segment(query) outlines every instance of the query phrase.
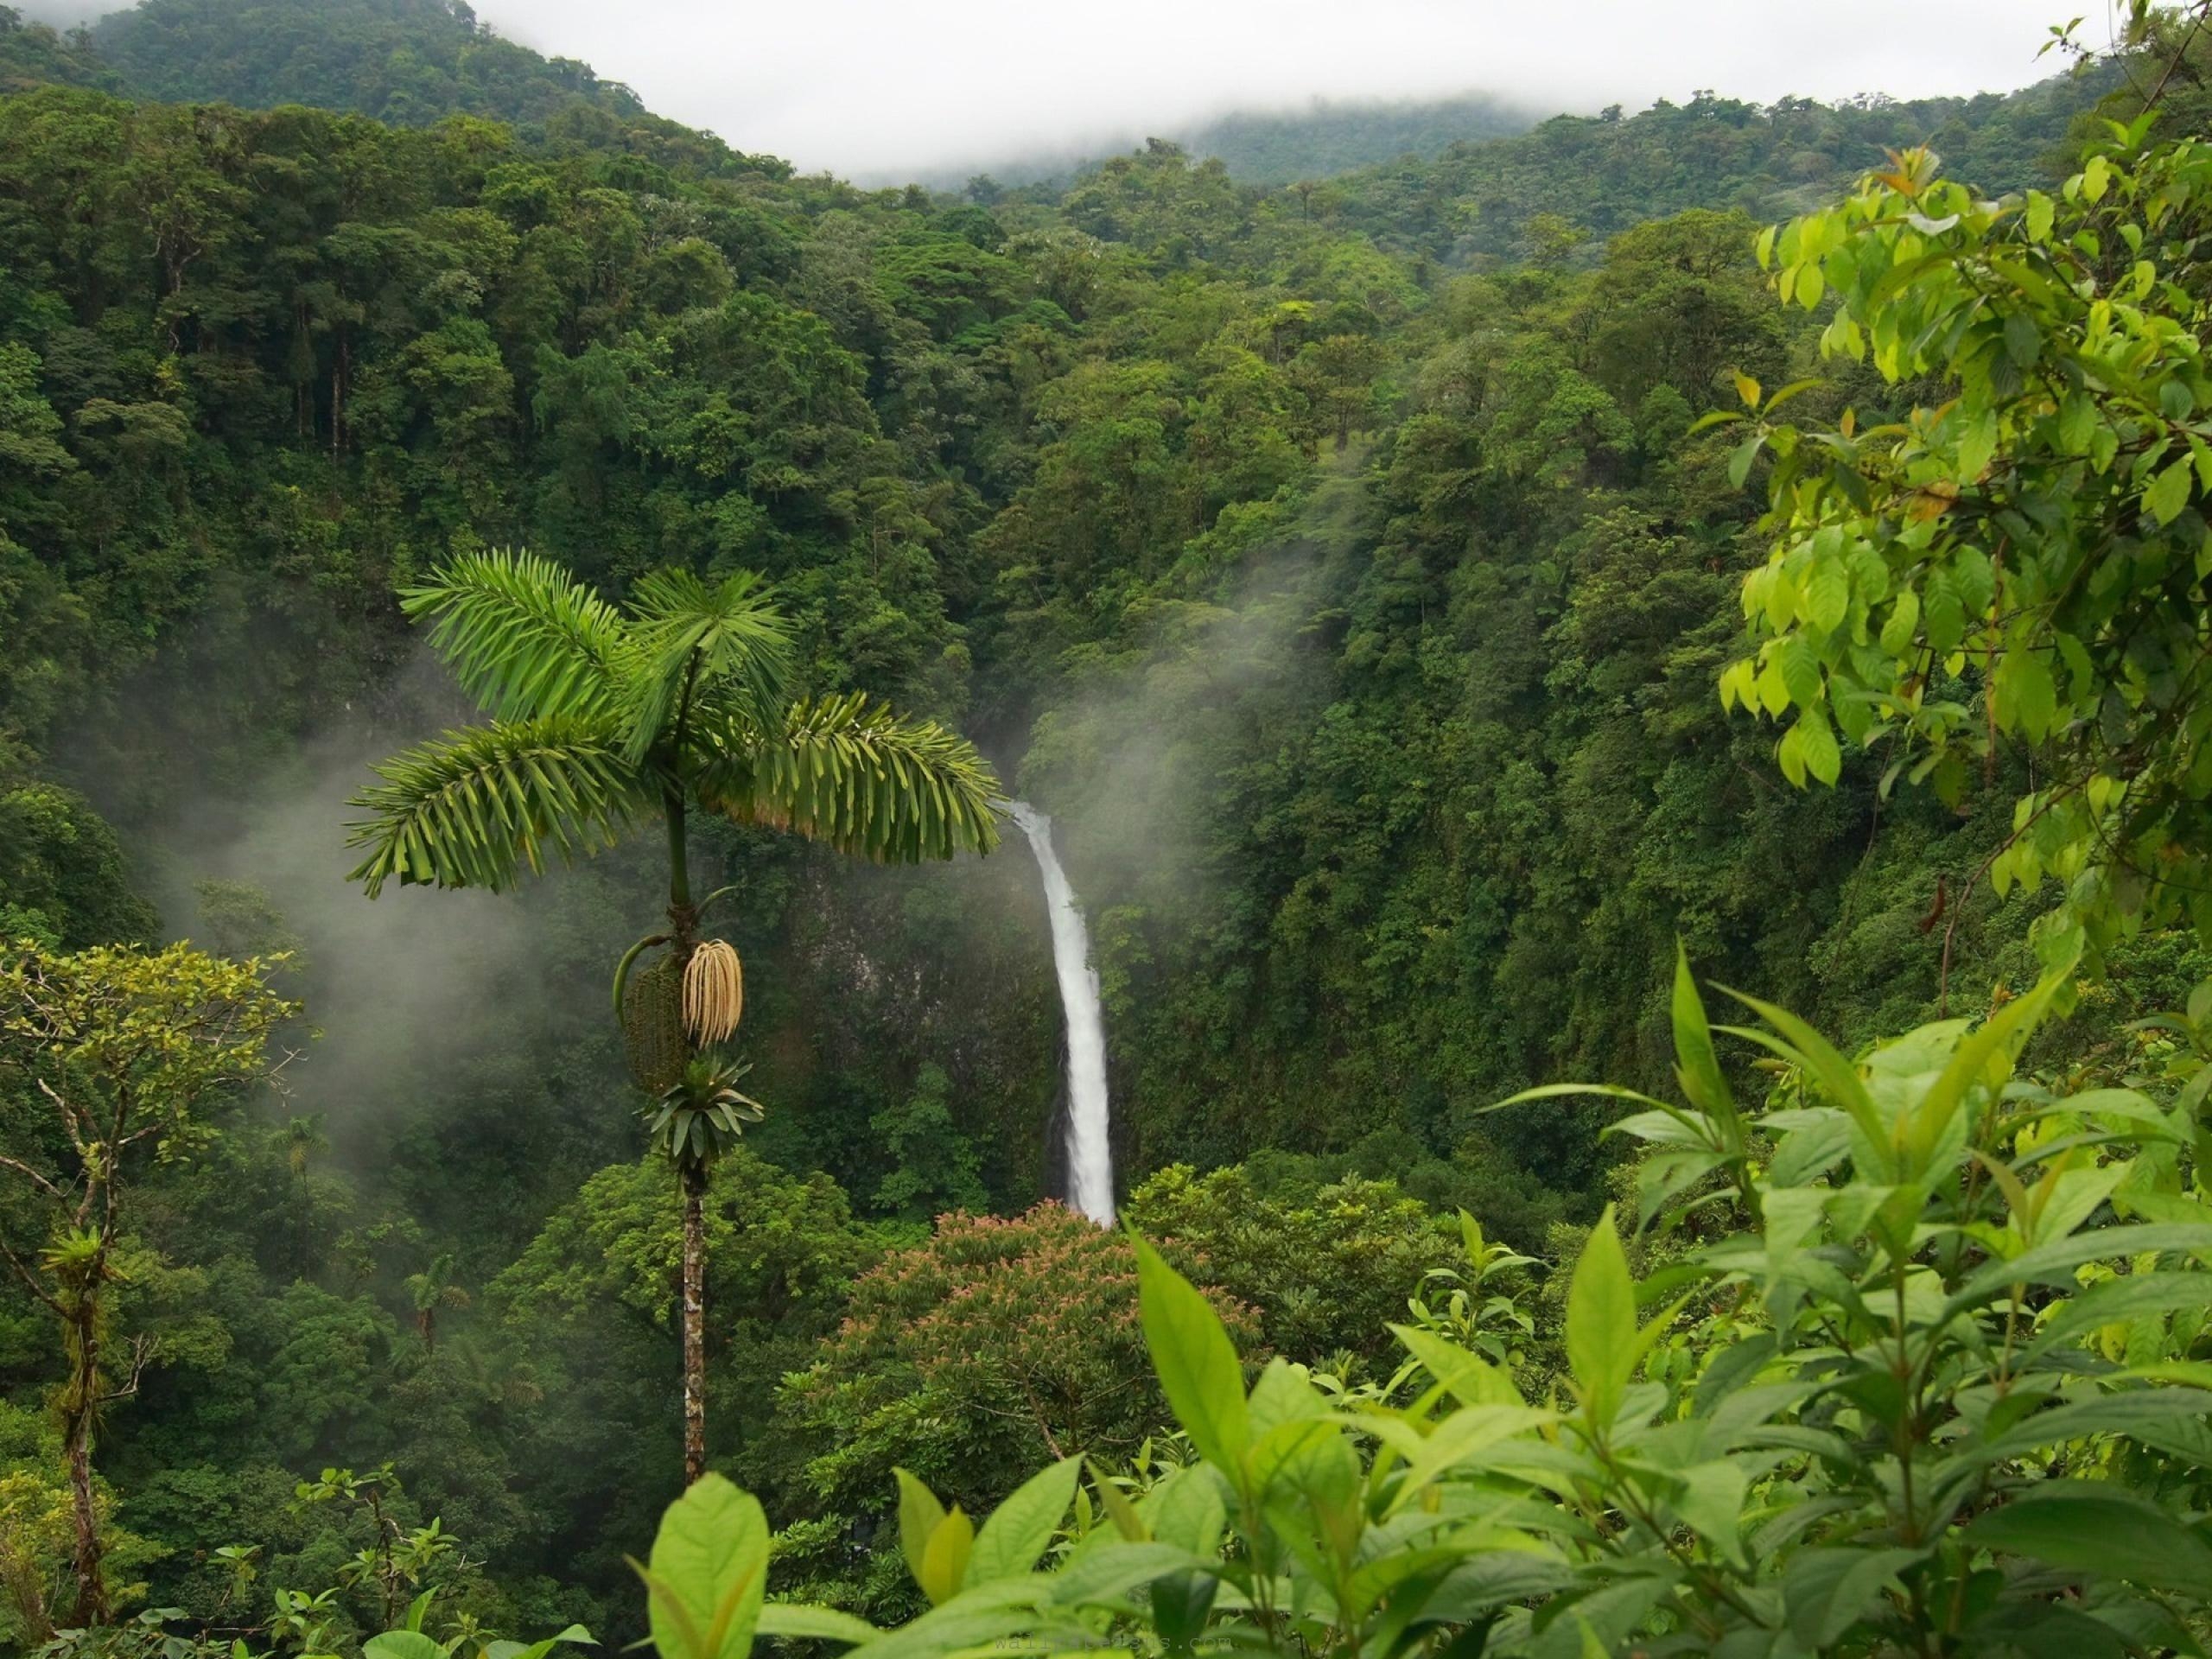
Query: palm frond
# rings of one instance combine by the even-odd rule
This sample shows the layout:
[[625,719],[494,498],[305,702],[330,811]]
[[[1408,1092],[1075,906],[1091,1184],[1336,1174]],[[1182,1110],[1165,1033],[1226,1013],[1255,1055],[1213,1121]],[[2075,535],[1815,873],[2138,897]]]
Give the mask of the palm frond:
[[497,550],[460,556],[436,572],[429,582],[403,593],[403,609],[412,618],[435,618],[429,639],[467,690],[496,720],[605,715],[618,704],[617,672],[625,645],[625,624],[616,612],[549,559],[524,551]]
[[959,851],[988,852],[997,842],[994,803],[1001,794],[993,771],[970,743],[935,722],[906,718],[858,693],[796,704],[774,728],[765,729],[741,721],[729,721],[700,734],[710,754],[697,779],[702,803],[738,822],[771,824],[885,863],[949,858]]
[[738,571],[712,588],[690,571],[667,568],[639,579],[630,597],[632,651],[626,753],[637,765],[686,709],[711,702],[764,727],[772,723],[788,696],[792,653],[791,631],[758,576]]
[[512,885],[522,871],[542,874],[548,852],[570,861],[611,845],[631,822],[652,811],[655,798],[624,758],[612,721],[562,718],[493,724],[452,733],[402,753],[375,768],[384,782],[353,798],[350,804],[373,816],[349,823],[348,846],[368,850],[348,879],[363,882],[372,899],[385,881],[499,890]]

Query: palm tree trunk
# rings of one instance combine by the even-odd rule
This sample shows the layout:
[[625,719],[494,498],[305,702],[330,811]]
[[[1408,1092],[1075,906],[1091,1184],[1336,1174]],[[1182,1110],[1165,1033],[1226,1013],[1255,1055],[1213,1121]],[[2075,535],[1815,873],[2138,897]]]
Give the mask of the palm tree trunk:
[[[701,1479],[706,1470],[704,1295],[706,1243],[703,1205],[708,1173],[702,1165],[688,1160],[679,1164],[678,1175],[683,1197],[681,1314],[684,1477],[687,1486]],[[685,804],[680,792],[671,789],[664,796],[671,879],[670,913],[672,951],[680,972],[689,963],[696,945],[697,917],[690,893]]]
[[681,1290],[684,1478],[687,1485],[699,1480],[706,1471],[705,1389],[706,1381],[703,1297],[706,1249],[703,1201],[708,1178],[703,1166],[687,1162],[679,1172],[683,1199]]
[[72,1374],[62,1404],[65,1451],[70,1476],[74,1528],[73,1572],[77,1593],[71,1623],[79,1629],[106,1624],[110,1611],[105,1579],[91,1461],[92,1433],[97,1404],[99,1348],[98,1307],[89,1295],[81,1295],[71,1313]]

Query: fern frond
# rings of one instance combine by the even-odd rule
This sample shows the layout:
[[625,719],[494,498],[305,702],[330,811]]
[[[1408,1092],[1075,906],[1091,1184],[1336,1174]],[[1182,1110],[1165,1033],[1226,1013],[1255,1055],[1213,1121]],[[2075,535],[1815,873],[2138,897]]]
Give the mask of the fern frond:
[[709,755],[696,780],[702,803],[735,821],[783,827],[842,850],[887,863],[948,858],[961,851],[988,852],[996,843],[998,784],[989,766],[969,741],[934,722],[906,718],[858,693],[794,705],[775,728],[766,730],[741,720],[728,721],[700,735]]
[[495,719],[529,719],[563,715],[596,716],[611,713],[619,702],[618,665],[625,651],[625,626],[619,613],[550,560],[530,553],[499,550],[462,556],[440,569],[429,582],[402,594],[403,608],[410,618],[435,618],[429,639],[471,696]]
[[494,724],[456,732],[402,753],[375,768],[385,782],[354,797],[349,804],[373,816],[349,824],[348,847],[367,849],[367,856],[350,874],[373,899],[385,881],[499,890],[512,885],[522,871],[542,874],[548,852],[570,862],[612,844],[632,821],[652,811],[656,798],[622,756],[612,721],[563,718]]
[[792,666],[791,630],[757,576],[741,570],[712,588],[690,571],[664,569],[641,577],[632,592],[626,753],[637,765],[689,709],[714,705],[763,726],[772,723],[786,700]]

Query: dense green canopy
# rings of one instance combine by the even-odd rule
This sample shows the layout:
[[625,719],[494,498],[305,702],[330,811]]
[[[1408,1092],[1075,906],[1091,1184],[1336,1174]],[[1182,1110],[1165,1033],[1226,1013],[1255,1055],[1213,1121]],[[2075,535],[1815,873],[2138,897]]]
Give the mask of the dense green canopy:
[[[701,887],[740,886],[746,1088],[767,1110],[702,1193],[716,1463],[765,1497],[789,1585],[887,1617],[918,1605],[880,1478],[896,1464],[982,1507],[1091,1424],[1140,1485],[1180,1457],[1141,1357],[1134,1255],[1046,1211],[1062,1030],[1035,871],[1022,855],[934,861],[990,842],[987,771],[1052,814],[1091,928],[1129,1207],[1239,1333],[1350,1389],[1385,1384],[1407,1301],[1541,1390],[1562,1376],[1564,1280],[1510,1256],[1569,1264],[1607,1199],[1663,1192],[1594,1098],[1490,1109],[1522,1088],[1595,1077],[1673,1100],[1676,961],[1797,1011],[1848,1052],[2031,986],[2047,887],[2000,902],[1986,880],[2024,799],[2046,788],[2057,699],[1950,700],[1945,793],[1883,785],[1888,761],[1835,748],[1794,788],[1770,728],[1722,707],[1719,677],[1745,655],[1744,576],[1846,512],[1828,499],[1767,524],[1772,433],[1882,432],[1957,365],[1821,354],[1832,314],[1780,296],[1752,253],[1763,222],[1839,200],[1883,149],[1932,142],[1963,190],[1947,245],[1966,268],[2015,234],[1991,193],[2061,188],[2110,67],[2001,98],[1759,106],[1709,97],[1446,144],[1321,179],[1331,127],[1272,129],[1249,169],[1157,143],[1053,184],[863,192],[664,122],[588,72],[490,38],[459,5],[149,3],[79,39],[0,17],[0,925],[12,961],[184,938],[219,957],[286,956],[263,976],[308,1010],[272,1044],[286,1100],[226,1092],[170,1157],[134,1152],[124,1276],[93,1298],[143,1365],[100,1421],[95,1465],[114,1582],[295,1652],[346,1646],[443,1560],[454,1606],[499,1631],[639,1633],[628,1567],[675,1484],[679,1237],[665,1172],[637,1160],[632,1101],[605,1005],[613,957],[668,902],[645,823],[690,788]],[[0,1648],[67,1609],[72,1501],[45,1403],[71,1374],[66,1346],[20,1277],[0,1303]],[[2186,1002],[2206,963],[2186,931],[2111,938],[2096,979],[2023,1065],[2164,1089],[2190,1039],[2127,1022]],[[1861,651],[1884,594],[1790,645],[1770,622],[1783,709],[1897,682]],[[48,1180],[77,1150],[36,1090],[0,1084],[0,1154]],[[2158,524],[2164,594],[2190,605],[2182,505]],[[44,1224],[5,1206],[0,1243],[33,1263]],[[1891,459],[1969,474],[1948,431]],[[2086,327],[2092,301],[2044,295],[2037,327]],[[1730,1083],[1748,1101],[1772,1075],[1732,1050]],[[270,1613],[270,1592],[330,1586],[331,1602]],[[1076,1319],[1034,1289],[1080,1271]],[[2126,640],[2103,635],[2110,682],[2133,687]],[[569,880],[525,884],[526,871],[590,851]],[[417,902],[419,885],[525,892]],[[2040,419],[2004,387],[2004,434]]]

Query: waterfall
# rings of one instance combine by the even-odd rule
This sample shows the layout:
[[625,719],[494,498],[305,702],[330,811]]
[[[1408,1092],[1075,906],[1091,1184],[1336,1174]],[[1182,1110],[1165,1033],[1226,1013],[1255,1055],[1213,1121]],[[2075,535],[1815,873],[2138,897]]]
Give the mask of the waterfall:
[[1052,844],[1051,818],[1020,802],[1009,802],[1004,810],[1026,836],[1040,869],[1047,904],[1056,970],[1066,1026],[1069,1109],[1065,1145],[1071,1206],[1102,1226],[1112,1225],[1115,1217],[1103,1030],[1098,976],[1091,964],[1086,923]]

